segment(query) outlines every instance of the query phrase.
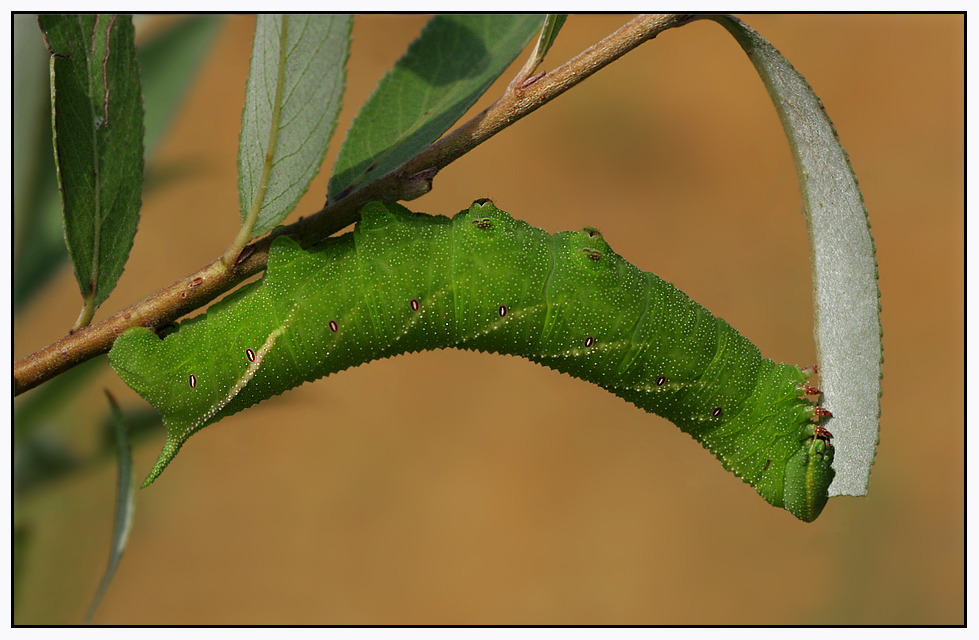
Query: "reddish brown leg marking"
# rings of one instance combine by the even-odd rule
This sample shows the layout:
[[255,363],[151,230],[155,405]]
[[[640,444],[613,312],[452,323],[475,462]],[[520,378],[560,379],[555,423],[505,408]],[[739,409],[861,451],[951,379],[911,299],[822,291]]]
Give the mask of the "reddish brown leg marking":
[[833,436],[828,430],[821,426],[817,425],[814,429],[814,439],[820,439],[828,443]]

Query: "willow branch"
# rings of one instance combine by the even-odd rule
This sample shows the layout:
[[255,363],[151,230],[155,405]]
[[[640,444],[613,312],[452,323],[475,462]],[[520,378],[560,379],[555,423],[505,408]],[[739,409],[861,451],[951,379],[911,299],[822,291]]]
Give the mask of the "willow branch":
[[136,326],[156,328],[170,323],[204,305],[266,268],[270,246],[275,236],[284,234],[297,238],[305,247],[358,221],[361,206],[372,201],[412,200],[429,191],[434,177],[440,170],[508,126],[529,114],[641,44],[668,29],[686,24],[693,17],[682,14],[651,14],[637,17],[609,36],[550,73],[540,74],[527,78],[525,74],[518,75],[494,104],[395,169],[357,191],[327,202],[323,209],[245,247],[233,265],[226,266],[220,258],[152,295],[122,310],[101,322],[70,333],[56,342],[16,362],[14,366],[15,395],[22,393],[96,356],[108,352],[117,336],[127,329]]

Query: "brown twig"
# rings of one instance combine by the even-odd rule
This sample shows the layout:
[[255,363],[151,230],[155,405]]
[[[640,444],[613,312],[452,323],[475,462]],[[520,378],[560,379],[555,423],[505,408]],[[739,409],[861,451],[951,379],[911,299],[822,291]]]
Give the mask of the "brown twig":
[[640,16],[552,72],[530,78],[517,77],[493,105],[384,176],[341,199],[329,202],[318,212],[245,247],[234,266],[226,267],[219,259],[141,301],[126,308],[100,323],[73,332],[54,343],[16,362],[14,366],[15,395],[28,390],[93,357],[107,352],[118,335],[133,326],[157,327],[167,324],[204,305],[266,267],[270,245],[276,234],[289,234],[306,246],[358,221],[360,207],[371,201],[411,200],[429,191],[433,177],[443,168],[508,126],[537,109],[636,47],[666,30],[689,22],[693,17],[682,14],[654,14]]

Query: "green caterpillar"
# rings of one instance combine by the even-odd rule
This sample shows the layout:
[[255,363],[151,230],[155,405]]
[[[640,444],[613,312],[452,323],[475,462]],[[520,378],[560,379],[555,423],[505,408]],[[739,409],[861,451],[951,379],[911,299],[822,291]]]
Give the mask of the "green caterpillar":
[[831,435],[816,422],[828,414],[805,397],[819,392],[805,383],[812,372],[760,358],[758,349],[722,320],[655,275],[641,271],[613,252],[597,231],[565,232],[553,235],[514,219],[485,199],[452,218],[414,213],[396,204],[367,204],[354,232],[326,240],[307,251],[285,236],[275,239],[264,279],[237,291],[162,339],[145,327],[126,330],[111,350],[110,361],[122,379],[162,412],[168,435],[164,448],[144,487],[158,476],[190,435],[210,424],[296,386],[362,363],[403,353],[451,347],[517,355],[597,384],[649,412],[668,418],[714,453],[725,467],[756,488],[767,501],[808,522],[816,518],[825,505],[833,476]]

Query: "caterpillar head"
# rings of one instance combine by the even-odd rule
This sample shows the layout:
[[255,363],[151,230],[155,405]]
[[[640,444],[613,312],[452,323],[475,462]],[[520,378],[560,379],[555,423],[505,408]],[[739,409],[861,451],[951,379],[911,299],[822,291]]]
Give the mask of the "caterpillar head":
[[812,522],[819,516],[828,499],[828,489],[835,475],[832,465],[834,450],[826,430],[819,427],[814,427],[813,435],[805,439],[798,452],[787,461],[785,474],[783,499],[785,508],[798,518],[806,522]]

